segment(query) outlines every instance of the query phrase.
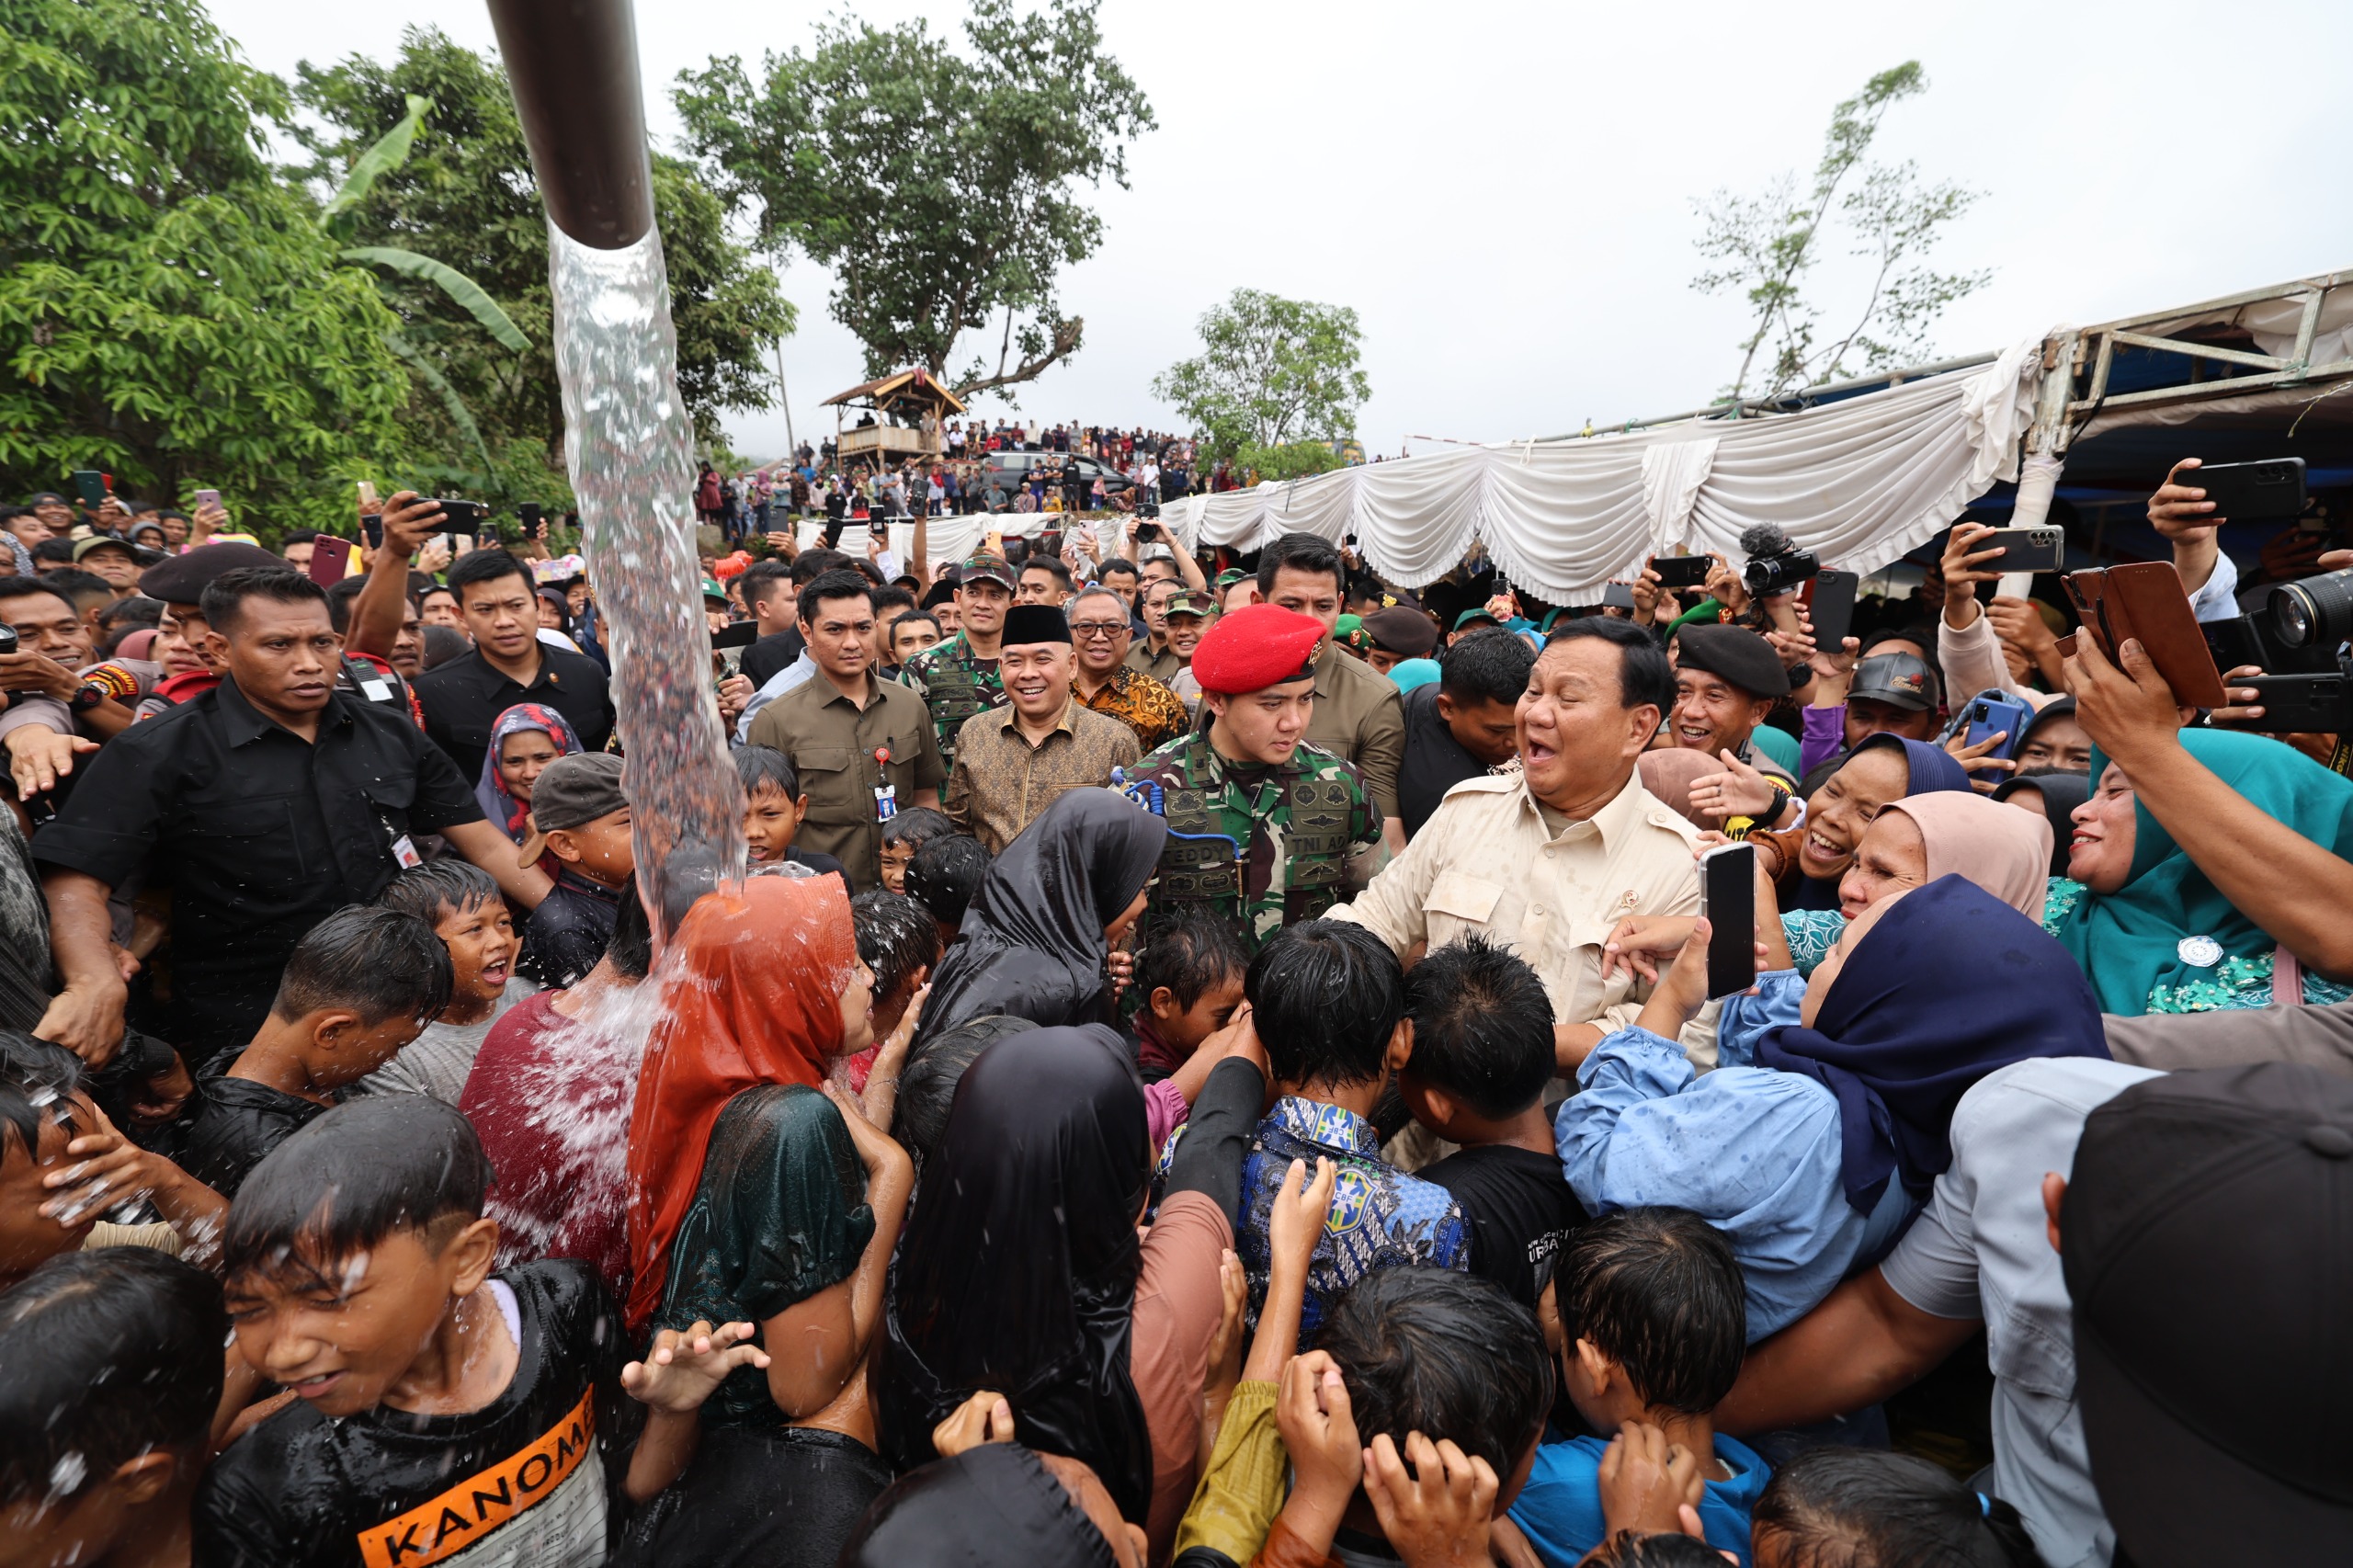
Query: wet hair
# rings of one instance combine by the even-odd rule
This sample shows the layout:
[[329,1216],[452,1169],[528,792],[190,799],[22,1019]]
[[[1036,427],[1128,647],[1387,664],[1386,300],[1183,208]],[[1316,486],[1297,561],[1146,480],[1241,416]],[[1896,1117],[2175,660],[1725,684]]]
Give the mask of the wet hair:
[[1649,631],[1626,619],[1597,616],[1556,623],[1554,631],[1545,640],[1545,651],[1578,639],[1597,639],[1613,644],[1620,651],[1620,708],[1631,710],[1645,705],[1657,706],[1663,714],[1673,709],[1676,694],[1674,670],[1665,652]]
[[442,918],[501,900],[501,890],[488,872],[464,860],[449,857],[404,869],[378,896],[380,906],[415,915],[431,926]]
[[199,607],[210,629],[225,636],[233,635],[244,622],[246,604],[255,598],[287,606],[326,605],[326,593],[307,575],[286,567],[255,567],[237,569],[222,574],[203,589]]
[[1747,1345],[1744,1277],[1728,1240],[1699,1215],[1685,1209],[1652,1205],[1619,1210],[1580,1226],[1563,1249],[1555,1270],[1560,1314],[1570,1342],[1584,1338],[1622,1368],[1634,1392],[1649,1405],[1688,1415],[1707,1415],[1728,1395],[1739,1373]]
[[346,905],[326,916],[296,944],[282,972],[271,1010],[272,1016],[291,1022],[330,1007],[349,1008],[370,1029],[395,1016],[414,1019],[420,1027],[439,1016],[449,1003],[454,976],[447,950],[429,920],[405,910],[385,906]]
[[1404,1011],[1404,974],[1389,946],[1360,924],[1319,918],[1280,929],[1249,963],[1245,987],[1274,1079],[1286,1085],[1367,1083],[1380,1078],[1391,1038]]
[[1440,692],[1461,702],[1492,701],[1512,708],[1527,688],[1529,675],[1538,655],[1520,637],[1506,634],[1499,636],[1476,635],[1464,638],[1445,648],[1438,655]]
[[0,1160],[5,1160],[11,1135],[29,1158],[36,1158],[42,1122],[65,1112],[67,1097],[82,1085],[84,1068],[80,1058],[68,1050],[21,1030],[0,1028]]
[[1067,566],[1058,559],[1050,556],[1031,555],[1020,564],[1019,574],[1034,569],[1045,572],[1055,580],[1062,591],[1067,593],[1074,586],[1072,575]]
[[957,834],[953,822],[943,812],[933,808],[911,807],[901,810],[882,824],[879,841],[884,845],[906,845],[918,849],[924,845]]
[[436,1252],[447,1240],[446,1217],[480,1218],[492,1173],[472,1125],[454,1108],[423,1095],[363,1096],[329,1109],[283,1141],[253,1169],[232,1204],[222,1240],[222,1277],[230,1281],[252,1274],[300,1278],[367,1252],[398,1230],[421,1230]]
[[870,610],[873,609],[876,592],[873,585],[855,572],[845,569],[822,574],[801,589],[798,602],[800,621],[804,629],[813,626],[821,603],[824,601],[855,598],[862,600]]
[[1409,1432],[1419,1431],[1434,1443],[1450,1438],[1468,1454],[1485,1458],[1499,1477],[1508,1477],[1540,1430],[1553,1400],[1553,1368],[1533,1314],[1493,1281],[1450,1271],[1401,1267],[1377,1269],[1349,1290],[1324,1318],[1316,1344],[1340,1366],[1360,1441],[1386,1432],[1402,1449]]
[[777,748],[762,745],[746,745],[736,748],[732,754],[736,770],[748,798],[764,790],[776,790],[797,801],[801,793],[797,772],[788,756]]
[[953,834],[920,844],[904,872],[905,890],[943,924],[961,926],[964,915],[990,864],[989,853],[973,836]]
[[72,595],[63,587],[44,578],[11,575],[0,577],[0,602],[36,596],[48,596],[55,598],[65,605],[69,611],[80,613]]
[[200,1451],[223,1388],[222,1346],[230,1334],[220,1286],[210,1275],[162,1252],[137,1245],[60,1254],[45,1262],[0,1299],[0,1505],[40,1497],[52,1506],[63,1504],[133,1459],[153,1450]]
[[1609,1537],[1579,1560],[1578,1568],[1722,1568],[1725,1557],[1705,1540],[1676,1532],[1641,1534],[1628,1528]]
[[791,563],[775,559],[753,562],[743,573],[739,580],[743,603],[748,608],[763,601],[769,593],[791,588]]
[[1319,536],[1303,532],[1292,532],[1280,535],[1263,548],[1256,571],[1256,584],[1261,594],[1271,597],[1278,571],[1285,567],[1303,573],[1327,574],[1334,578],[1337,593],[1346,595],[1347,575],[1345,562],[1337,549]]
[[1413,1051],[1408,1069],[1415,1077],[1467,1104],[1478,1115],[1494,1120],[1515,1116],[1537,1103],[1556,1069],[1552,1032],[1554,1012],[1537,971],[1513,951],[1475,932],[1456,942],[1430,950],[1405,978],[1406,1010],[1414,1024]]
[[460,657],[472,650],[472,644],[464,633],[457,628],[437,624],[421,628],[424,667],[428,670]]
[[651,926],[632,873],[618,893],[619,910],[614,929],[604,956],[611,960],[617,972],[631,982],[642,981],[650,973],[653,959]]
[[1245,973],[1251,959],[1235,921],[1193,909],[1154,920],[1146,943],[1134,958],[1133,992],[1147,1011],[1154,990],[1166,986],[1180,1011],[1191,1009],[1207,992],[1230,977]]
[[529,569],[519,559],[502,548],[476,549],[458,557],[446,574],[446,582],[462,610],[467,588],[517,575],[536,594],[536,585]]
[[958,1085],[981,1052],[998,1040],[1039,1027],[1033,1021],[1017,1017],[992,1015],[972,1019],[940,1034],[904,1065],[894,1107],[892,1132],[920,1165],[937,1149],[946,1129]]
[[874,974],[873,994],[878,999],[890,997],[908,984],[919,970],[937,962],[941,949],[938,925],[926,908],[905,895],[879,887],[858,894],[850,902],[858,955]]
[[1837,1445],[1802,1450],[1776,1470],[1750,1514],[1755,1541],[1774,1540],[1777,1561],[1787,1568],[2041,1568],[2042,1561],[2013,1505],[1973,1492],[1935,1463],[1908,1455]]

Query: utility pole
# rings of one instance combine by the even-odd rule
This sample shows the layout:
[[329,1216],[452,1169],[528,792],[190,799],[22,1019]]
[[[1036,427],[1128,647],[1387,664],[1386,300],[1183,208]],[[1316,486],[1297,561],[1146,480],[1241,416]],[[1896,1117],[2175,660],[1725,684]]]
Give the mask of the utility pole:
[[797,457],[798,442],[794,434],[790,405],[789,392],[786,386],[781,349],[781,339],[778,338],[772,343],[777,363],[780,394],[788,425],[789,456]]

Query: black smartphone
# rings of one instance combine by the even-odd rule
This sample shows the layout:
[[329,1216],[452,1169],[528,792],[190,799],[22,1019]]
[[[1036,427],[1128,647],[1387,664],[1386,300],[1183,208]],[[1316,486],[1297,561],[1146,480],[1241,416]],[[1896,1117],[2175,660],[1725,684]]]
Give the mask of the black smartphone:
[[2055,573],[2063,570],[2065,541],[2064,530],[2055,526],[1997,528],[1971,546],[1971,553],[1999,548],[2005,553],[1984,566],[2003,573]]
[[2214,505],[2209,519],[2237,522],[2293,519],[2303,511],[2306,496],[2305,461],[2301,458],[2283,458],[2202,467],[2179,475],[2180,483],[2204,489],[2206,500]]
[[2353,726],[2353,682],[2341,673],[2272,675],[2243,678],[2231,684],[2234,688],[2251,687],[2258,693],[2256,699],[2266,710],[2261,718],[2234,727],[2272,733],[2336,733]]
[[94,510],[102,505],[109,487],[108,477],[101,470],[78,470],[73,472],[72,477],[84,506]]
[[1859,574],[1849,572],[1824,570],[1813,578],[1808,607],[1813,642],[1817,650],[1829,653],[1838,653],[1846,638],[1850,635],[1860,579]]
[[368,515],[360,518],[364,537],[367,546],[371,551],[381,548],[383,542],[382,521],[381,515]]
[[1704,852],[1699,861],[1701,882],[1701,915],[1711,923],[1711,933],[1708,952],[1708,994],[1711,1000],[1742,992],[1755,983],[1755,848],[1749,844],[1722,845]]
[[430,504],[439,508],[443,515],[442,531],[477,537],[488,510],[484,504],[461,500],[435,498]]
[[1601,603],[1603,608],[1616,608],[1632,611],[1636,607],[1631,585],[1614,581],[1606,584]]
[[523,503],[517,505],[517,513],[524,540],[531,540],[542,537],[544,527],[543,507],[538,503]]
[[1714,562],[1706,555],[1653,557],[1649,563],[1651,570],[1657,574],[1660,586],[1672,589],[1695,587],[1704,584],[1713,569]]

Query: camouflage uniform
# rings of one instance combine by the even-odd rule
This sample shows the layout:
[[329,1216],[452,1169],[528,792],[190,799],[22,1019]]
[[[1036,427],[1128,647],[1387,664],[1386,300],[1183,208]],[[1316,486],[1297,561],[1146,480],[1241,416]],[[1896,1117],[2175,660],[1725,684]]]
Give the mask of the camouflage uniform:
[[[1284,926],[1321,916],[1342,899],[1349,862],[1382,840],[1381,824],[1355,766],[1304,742],[1281,767],[1239,768],[1217,753],[1206,730],[1182,736],[1146,756],[1128,773],[1133,785],[1157,787],[1156,806],[1171,831],[1158,865],[1144,919],[1190,906],[1241,919],[1247,943],[1254,950]],[[1243,848],[1237,864],[1233,846],[1220,839],[1180,836],[1221,834]]]
[[978,713],[1004,707],[1006,701],[996,661],[978,659],[961,631],[946,641],[912,657],[902,668],[898,679],[923,699],[929,711],[943,764],[952,768],[956,734],[965,721]]

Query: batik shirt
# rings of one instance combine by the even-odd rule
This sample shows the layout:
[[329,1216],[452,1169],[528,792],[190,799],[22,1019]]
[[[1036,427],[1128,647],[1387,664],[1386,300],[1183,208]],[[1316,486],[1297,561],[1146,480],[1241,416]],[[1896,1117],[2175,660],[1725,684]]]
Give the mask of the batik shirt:
[[1192,733],[1156,750],[1135,766],[1130,779],[1147,787],[1148,806],[1165,817],[1170,831],[1148,903],[1147,928],[1154,915],[1201,907],[1218,915],[1242,917],[1244,937],[1253,951],[1281,927],[1326,914],[1343,896],[1350,862],[1381,843],[1381,824],[1355,766],[1303,741],[1288,762],[1279,766],[1238,765],[1218,755],[1206,732]]
[[1111,678],[1090,698],[1078,697],[1081,705],[1104,715],[1120,720],[1135,732],[1142,748],[1147,753],[1181,736],[1188,727],[1186,705],[1167,687],[1153,677],[1123,664],[1114,669]]
[[946,641],[917,653],[902,667],[898,679],[923,699],[931,717],[942,765],[952,767],[956,735],[964,722],[978,713],[1003,707],[1006,702],[997,661],[978,658],[961,631]]
[[1324,1316],[1351,1287],[1376,1269],[1399,1266],[1468,1270],[1472,1229],[1448,1190],[1402,1172],[1380,1158],[1380,1135],[1369,1120],[1336,1105],[1286,1095],[1262,1121],[1245,1165],[1242,1216],[1235,1246],[1247,1273],[1249,1322],[1255,1327],[1267,1290],[1271,1209],[1292,1159],[1303,1160],[1311,1173],[1319,1155],[1335,1162],[1336,1180],[1324,1228],[1311,1263],[1300,1325],[1299,1348],[1312,1346]]

